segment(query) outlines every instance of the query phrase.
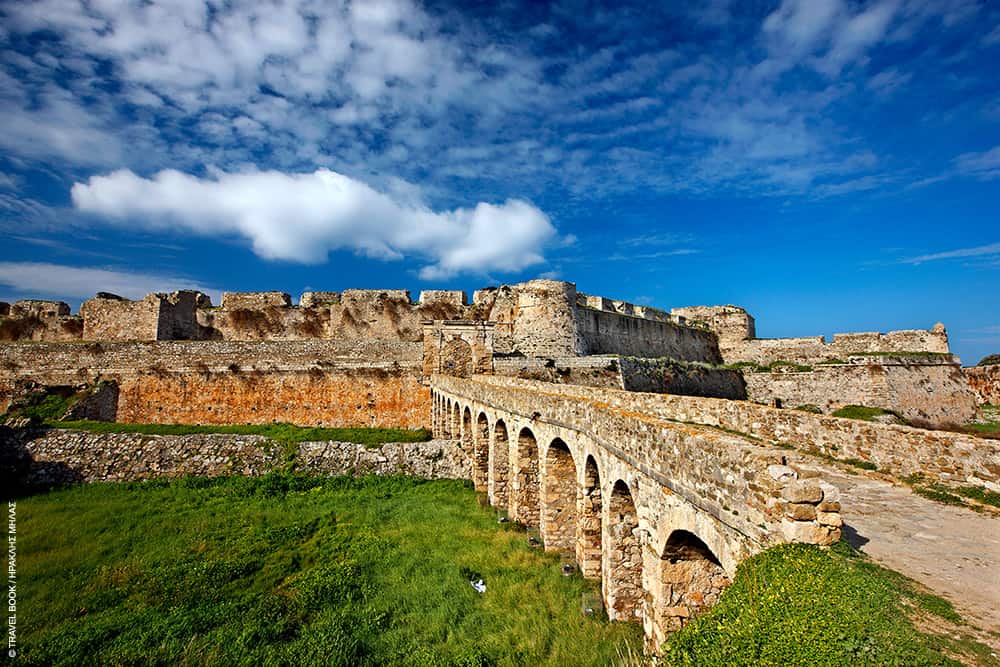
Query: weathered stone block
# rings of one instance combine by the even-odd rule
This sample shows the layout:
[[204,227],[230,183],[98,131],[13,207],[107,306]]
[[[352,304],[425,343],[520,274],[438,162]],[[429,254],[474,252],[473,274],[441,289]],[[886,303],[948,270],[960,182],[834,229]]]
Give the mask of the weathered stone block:
[[789,517],[798,521],[810,521],[816,519],[817,515],[816,505],[808,503],[789,503],[786,507],[786,515]]
[[823,491],[818,482],[814,479],[807,480],[796,480],[786,485],[782,490],[782,496],[791,503],[819,503],[823,498]]

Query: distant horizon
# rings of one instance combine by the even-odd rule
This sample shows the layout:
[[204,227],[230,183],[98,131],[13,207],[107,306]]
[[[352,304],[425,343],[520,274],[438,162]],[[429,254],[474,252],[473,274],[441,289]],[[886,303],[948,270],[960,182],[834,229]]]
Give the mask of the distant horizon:
[[754,315],[761,337],[787,337],[947,326],[952,349],[969,365],[1000,349],[1000,85],[1000,6],[975,0],[872,0],[778,0],[650,7],[647,3],[450,3],[410,0],[352,2],[127,4],[115,9],[81,0],[42,0],[0,5],[0,71],[5,132],[0,135],[0,299],[51,298],[76,304],[101,290],[133,296],[179,287],[211,292],[277,290],[296,295],[314,286],[408,286],[410,291],[556,278],[575,280],[581,291],[665,309],[696,304],[738,304]]

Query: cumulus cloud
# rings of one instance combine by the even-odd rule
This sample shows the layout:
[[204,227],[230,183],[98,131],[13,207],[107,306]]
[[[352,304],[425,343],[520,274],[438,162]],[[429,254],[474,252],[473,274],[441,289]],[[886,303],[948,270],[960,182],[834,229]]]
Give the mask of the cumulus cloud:
[[210,295],[217,303],[222,291],[186,278],[164,274],[155,274],[96,267],[80,267],[38,262],[0,262],[0,284],[16,293],[30,296],[56,298],[70,301],[90,298],[101,290],[136,300],[152,292],[164,292],[185,289],[194,289]]
[[346,249],[387,261],[413,255],[430,261],[420,271],[425,279],[443,278],[459,273],[516,272],[544,261],[542,250],[558,236],[547,215],[526,201],[513,199],[499,205],[481,202],[473,207],[437,212],[424,205],[412,190],[398,185],[390,195],[337,172],[321,169],[311,173],[286,173],[266,170],[241,173],[218,172],[209,177],[200,178],[173,170],[162,171],[148,179],[125,169],[74,184],[71,193],[75,207],[114,224],[163,230],[180,228],[204,236],[236,236],[249,240],[254,252],[265,259],[313,263],[324,262],[331,251]]

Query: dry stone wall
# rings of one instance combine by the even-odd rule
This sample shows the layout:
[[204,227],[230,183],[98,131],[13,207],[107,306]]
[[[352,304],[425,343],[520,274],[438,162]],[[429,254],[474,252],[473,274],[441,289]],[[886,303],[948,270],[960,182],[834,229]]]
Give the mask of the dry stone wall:
[[29,487],[43,487],[70,482],[129,481],[189,475],[211,477],[226,475],[256,476],[287,468],[289,452],[294,454],[294,470],[321,476],[373,474],[405,474],[431,479],[446,478],[468,478],[470,464],[464,453],[452,441],[436,440],[427,442],[386,444],[378,448],[367,448],[361,444],[338,442],[305,442],[289,447],[264,437],[214,434],[175,436],[156,436],[124,433],[102,434],[68,430],[20,431],[5,428],[0,434],[0,471]]
[[895,411],[908,421],[936,427],[966,423],[976,419],[978,412],[975,394],[970,390],[960,368],[956,364],[942,363],[945,359],[927,358],[879,358],[875,364],[871,358],[859,357],[850,360],[854,363],[816,366],[809,372],[744,372],[748,398],[758,403],[773,404],[777,401],[784,408],[815,406],[827,414],[847,405],[861,405]]

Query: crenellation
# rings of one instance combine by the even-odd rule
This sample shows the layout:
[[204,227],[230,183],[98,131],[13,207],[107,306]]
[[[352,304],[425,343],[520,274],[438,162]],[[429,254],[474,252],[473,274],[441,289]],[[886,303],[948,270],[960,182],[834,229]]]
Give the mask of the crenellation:
[[442,304],[458,308],[463,308],[469,305],[466,292],[461,290],[422,290],[419,295],[419,304],[424,306],[434,304]]
[[51,320],[64,316],[69,316],[71,312],[69,305],[61,301],[33,300],[19,300],[10,307],[9,312],[9,316],[17,318],[25,318],[36,317],[44,321]]
[[288,307],[292,306],[290,294],[277,291],[266,291],[264,292],[223,292],[221,303],[222,308],[228,310],[244,309],[249,310],[261,310],[271,307]]
[[315,308],[339,304],[341,300],[341,293],[337,292],[319,291],[307,291],[300,296],[299,307],[304,308]]

